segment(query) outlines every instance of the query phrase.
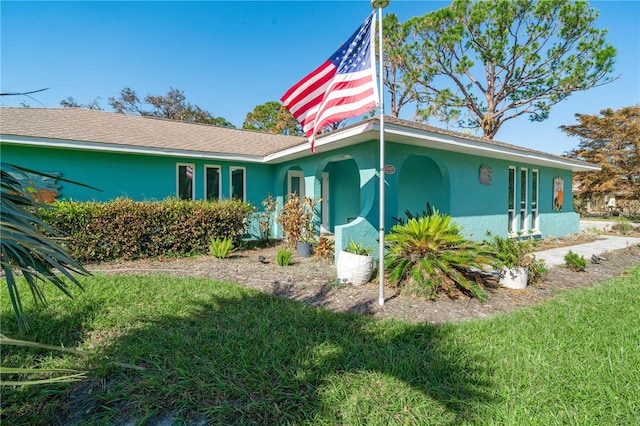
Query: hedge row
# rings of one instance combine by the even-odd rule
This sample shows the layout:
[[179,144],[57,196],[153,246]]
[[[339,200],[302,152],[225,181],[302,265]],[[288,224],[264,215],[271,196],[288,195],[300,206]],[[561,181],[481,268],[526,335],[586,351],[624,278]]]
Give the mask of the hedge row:
[[66,238],[62,241],[69,253],[81,262],[91,262],[121,259],[125,260],[172,255],[182,255],[190,253],[207,253],[211,238],[232,238],[237,245],[246,233],[249,215],[255,210],[250,204],[234,200],[228,200],[212,202],[169,199],[157,202],[139,202],[122,198],[105,203],[64,201],[55,203],[52,208],[44,211],[43,215],[47,221],[60,230]]

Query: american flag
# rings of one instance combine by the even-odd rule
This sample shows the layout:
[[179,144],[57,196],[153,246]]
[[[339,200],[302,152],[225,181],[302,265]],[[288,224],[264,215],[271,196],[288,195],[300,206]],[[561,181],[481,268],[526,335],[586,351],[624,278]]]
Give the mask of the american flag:
[[287,91],[281,99],[284,105],[301,124],[314,152],[315,135],[324,127],[341,120],[363,114],[376,107],[379,103],[377,90],[374,45],[374,23],[375,10],[371,14],[352,36],[323,64]]

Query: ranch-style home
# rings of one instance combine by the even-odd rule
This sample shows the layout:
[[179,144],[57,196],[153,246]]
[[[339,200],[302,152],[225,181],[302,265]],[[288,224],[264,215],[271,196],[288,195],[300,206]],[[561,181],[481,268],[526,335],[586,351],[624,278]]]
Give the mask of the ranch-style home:
[[[352,239],[377,247],[379,215],[379,117],[370,118],[318,137],[315,144],[316,153],[312,153],[305,138],[84,109],[66,108],[4,108],[0,110],[0,138],[2,161],[51,174],[99,188],[101,192],[61,181],[41,183],[59,199],[102,201],[122,197],[138,200],[157,200],[169,197],[211,200],[238,197],[261,209],[263,200],[270,194],[276,198],[281,208],[288,192],[322,199],[317,217],[322,232],[334,234],[337,251]],[[599,166],[563,157],[391,117],[384,116],[385,159],[385,230],[389,231],[397,218],[405,218],[405,211],[420,215],[429,205],[453,217],[473,239],[482,240],[488,232],[504,236],[532,235],[536,237],[562,236],[579,231],[579,218],[572,205],[572,172],[599,170]]]

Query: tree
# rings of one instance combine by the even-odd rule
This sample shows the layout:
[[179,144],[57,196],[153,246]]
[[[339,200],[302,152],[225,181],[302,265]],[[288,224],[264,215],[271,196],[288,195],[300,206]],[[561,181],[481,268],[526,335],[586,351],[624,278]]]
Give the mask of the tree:
[[75,101],[74,97],[68,97],[65,99],[60,101],[60,105],[66,108],[83,108],[95,110],[103,110],[99,103],[100,97],[97,97],[88,104],[81,104]]
[[580,183],[583,190],[587,193],[604,193],[614,191],[626,191],[632,194],[635,199],[640,200],[640,105],[625,107],[618,110],[607,109],[600,111],[600,115],[589,115],[575,114],[579,124],[559,127],[569,135],[576,136],[581,139],[578,147],[568,153],[569,156],[600,165],[603,169],[598,172],[586,172],[577,174],[576,178]]
[[[109,105],[118,113],[147,116],[190,122],[216,125],[223,127],[236,128],[233,124],[222,117],[215,117],[209,112],[187,102],[183,91],[171,88],[166,95],[148,95],[141,101],[134,89],[126,87],[120,91],[119,97],[108,97]],[[98,97],[88,104],[79,104],[72,96],[60,101],[60,106],[101,110]],[[150,110],[146,105],[151,106]]]
[[384,79],[384,84],[387,88],[390,94],[390,101],[391,115],[398,118],[401,108],[410,103],[419,100],[418,95],[415,91],[416,82],[415,73],[411,71],[411,66],[416,66],[420,67],[425,62],[417,60],[413,55],[413,52],[406,41],[409,39],[410,27],[399,23],[397,16],[394,14],[387,14],[383,19],[383,37],[384,59],[383,67]]
[[302,129],[300,125],[293,116],[280,102],[274,101],[270,101],[263,104],[256,106],[252,112],[248,113],[242,127],[243,129],[256,130],[265,132],[297,136],[302,135]]
[[598,13],[583,0],[487,0],[483,1],[455,0],[450,6],[407,21],[412,35],[413,64],[409,64],[410,77],[417,81],[415,88],[420,98],[418,115],[424,119],[438,115],[447,121],[456,119],[461,127],[480,128],[486,138],[493,138],[504,123],[525,114],[533,121],[542,121],[548,118],[550,108],[573,93],[608,83],[613,80],[610,76],[617,50],[605,40],[606,31],[594,28]]

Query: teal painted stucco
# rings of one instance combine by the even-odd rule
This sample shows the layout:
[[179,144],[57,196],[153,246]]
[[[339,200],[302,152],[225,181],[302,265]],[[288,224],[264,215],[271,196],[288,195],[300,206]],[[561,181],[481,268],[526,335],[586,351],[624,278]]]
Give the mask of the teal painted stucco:
[[[61,196],[68,199],[104,201],[119,197],[127,197],[137,200],[157,200],[176,195],[176,164],[195,164],[195,199],[204,199],[204,170],[206,165],[221,166],[221,195],[228,199],[230,192],[230,168],[244,167],[246,176],[246,200],[260,210],[264,209],[261,202],[270,194],[278,201],[278,208],[282,209],[287,193],[287,179],[289,170],[296,170],[304,174],[305,195],[317,199],[321,197],[323,175],[329,175],[327,229],[335,234],[337,252],[352,239],[374,249],[379,245],[379,144],[374,140],[273,165],[159,156],[87,151],[2,144],[2,161],[46,172],[61,172],[63,178],[77,181],[102,189],[100,192],[61,181]],[[579,231],[579,217],[573,210],[571,196],[566,197],[561,211],[553,210],[553,179],[559,177],[564,178],[564,194],[571,194],[571,171],[396,143],[391,140],[386,142],[385,162],[393,170],[385,176],[385,232],[389,232],[396,222],[394,218],[405,218],[405,209],[414,214],[421,214],[428,204],[451,216],[463,227],[465,235],[477,240],[485,239],[487,231],[500,236],[508,236],[509,166],[516,169],[515,199],[518,229],[520,229],[519,203],[522,189],[519,181],[521,168],[526,168],[528,177],[526,202],[525,229],[541,237],[565,235]],[[533,168],[539,172],[538,199],[539,227],[534,230],[531,206],[533,186],[531,180]],[[274,220],[274,235],[280,236],[281,232]],[[317,211],[316,223],[320,223],[321,211]],[[257,225],[253,222],[251,229],[257,231]],[[480,179],[481,166],[485,179]]]
[[258,207],[273,187],[273,166],[268,165],[233,162],[208,161],[197,159],[104,152],[98,152],[2,144],[2,161],[45,172],[60,172],[62,178],[85,184],[97,189],[92,189],[62,181],[57,182],[60,186],[60,199],[105,201],[120,197],[130,198],[134,200],[157,200],[176,196],[176,164],[194,164],[194,186],[196,199],[204,199],[204,175],[205,165],[221,166],[221,193],[223,198],[228,198],[230,191],[230,167],[246,167],[246,201]]

